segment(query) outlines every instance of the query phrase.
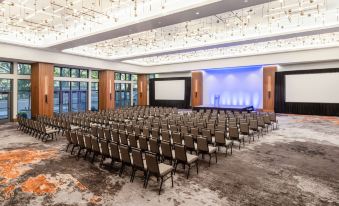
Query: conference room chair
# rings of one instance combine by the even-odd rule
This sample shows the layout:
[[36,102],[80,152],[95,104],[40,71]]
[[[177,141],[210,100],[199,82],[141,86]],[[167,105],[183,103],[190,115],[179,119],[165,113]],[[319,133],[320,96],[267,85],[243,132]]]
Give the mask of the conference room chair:
[[113,130],[112,133],[112,142],[114,142],[118,144],[120,144],[120,141],[119,134],[118,130]]
[[97,133],[98,131],[98,138],[101,139],[105,139],[104,130],[104,128],[98,128]]
[[276,114],[275,113],[271,113],[269,114],[270,120],[272,123],[272,128],[275,129],[273,128],[278,129],[278,121],[276,117]]
[[184,145],[185,145],[187,150],[190,151],[191,155],[194,151],[197,155],[197,150],[195,145],[193,136],[191,134],[187,134],[185,135],[184,136]]
[[109,151],[108,142],[105,140],[99,140],[99,142],[101,150],[101,157],[102,157],[100,162],[100,166],[102,166],[104,161],[105,161],[106,158],[110,158],[111,156]]
[[203,158],[205,154],[209,155],[209,167],[211,163],[212,154],[213,156],[214,154],[217,164],[217,148],[212,146],[208,146],[208,142],[206,138],[202,137],[197,137],[197,149],[198,155],[202,155]]
[[163,161],[167,160],[170,161],[170,165],[172,165],[173,164],[174,154],[171,143],[170,142],[166,142],[162,141],[160,144],[162,158],[162,162]]
[[101,154],[100,147],[97,139],[96,138],[92,138],[91,140],[92,148],[92,152],[93,154],[91,162],[92,164],[94,161],[96,156],[100,156]]
[[74,149],[77,147],[79,147],[78,143],[77,134],[75,131],[72,131],[70,134],[71,142],[73,146],[71,150],[71,154],[73,154]]
[[192,134],[193,139],[196,139],[199,134],[198,128],[194,127],[191,127],[190,132],[191,136]]
[[273,125],[270,119],[270,116],[269,115],[265,115],[263,118],[265,124],[267,129],[267,133],[268,131],[268,130],[270,127],[272,131],[273,129]]
[[117,143],[113,142],[111,143],[109,143],[110,152],[111,164],[113,166],[115,162],[121,162],[121,160],[119,148]]
[[86,149],[85,144],[84,134],[82,133],[78,133],[77,137],[79,148],[77,155],[77,159],[79,159],[81,152],[81,151]]
[[208,144],[213,144],[213,141],[211,131],[210,129],[202,129],[202,136],[207,139]]
[[248,123],[247,125],[247,120],[246,122],[241,122],[240,125],[240,135],[242,135],[248,137],[250,143],[251,139],[252,137],[254,142],[254,134],[252,130],[250,130]]
[[135,177],[136,172],[139,171],[143,172],[143,176],[144,186],[146,181],[147,169],[146,160],[143,159],[142,151],[138,149],[134,148],[133,147],[131,152],[132,158],[132,172],[130,180],[130,182],[133,182]]
[[87,154],[91,155],[90,154],[92,151],[92,136],[88,134],[86,134],[84,135],[85,145],[86,152],[84,158],[85,160],[87,156]]
[[178,164],[182,164],[184,167],[184,169],[186,165],[188,166],[187,175],[187,179],[188,179],[190,172],[191,167],[195,165],[196,167],[197,175],[198,173],[198,156],[190,154],[187,154],[186,149],[187,148],[183,145],[175,145],[174,149],[175,151],[175,156],[174,171],[174,175],[176,172]]
[[151,132],[152,136],[152,138],[160,139],[159,136],[159,128],[152,128]]
[[[158,194],[160,195],[161,193],[163,182],[170,178],[171,178],[172,184],[172,188],[173,186],[173,167],[169,165],[167,165],[163,163],[159,163],[158,160],[157,156],[155,154],[147,153],[146,152],[145,156],[147,167],[147,175],[145,184],[145,188],[147,188],[149,180],[151,176],[155,176],[157,179],[160,178],[160,185]],[[170,175],[169,177],[167,176]]]
[[132,167],[132,163],[131,158],[129,151],[129,148],[127,146],[123,145],[119,145],[119,148],[121,156],[121,165],[119,174],[120,178],[121,176],[124,171],[126,166],[128,166]]
[[244,146],[244,138],[239,135],[239,131],[237,127],[229,127],[229,136],[230,140],[238,142],[239,146],[239,150],[240,150],[241,142],[242,142]]
[[257,119],[258,123],[258,127],[261,128],[262,132],[266,131],[267,134],[268,132],[268,127],[266,123],[265,125],[264,118],[261,116],[260,115]]
[[66,153],[68,150],[69,146],[73,145],[71,138],[70,131],[66,130],[68,131],[65,131],[65,134],[67,142],[68,142],[66,148]]
[[160,153],[161,155],[159,148],[159,144],[158,139],[152,138],[150,138],[149,141],[149,151],[155,154],[159,157],[160,157]]
[[218,151],[220,146],[221,146],[225,147],[226,151],[225,157],[226,155],[227,157],[229,147],[231,149],[231,153],[232,155],[233,141],[229,140],[226,140],[226,135],[225,131],[216,131],[215,134],[215,145],[218,149]]

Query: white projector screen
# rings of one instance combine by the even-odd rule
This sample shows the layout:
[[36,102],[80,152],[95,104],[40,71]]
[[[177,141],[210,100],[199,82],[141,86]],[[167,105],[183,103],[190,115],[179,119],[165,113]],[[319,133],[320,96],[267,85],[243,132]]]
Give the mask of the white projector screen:
[[286,97],[285,101],[288,102],[314,103],[339,103],[339,73],[315,73],[317,74],[286,75]]
[[169,81],[155,81],[155,100],[185,100],[185,80],[171,80]]

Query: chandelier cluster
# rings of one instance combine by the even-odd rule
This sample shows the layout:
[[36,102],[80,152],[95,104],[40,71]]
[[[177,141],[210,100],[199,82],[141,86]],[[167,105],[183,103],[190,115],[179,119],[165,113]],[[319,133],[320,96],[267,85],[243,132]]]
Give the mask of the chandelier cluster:
[[99,32],[116,28],[149,18],[157,16],[183,8],[199,3],[212,1],[210,0],[113,0],[4,0],[0,5],[0,42],[11,43],[35,47],[49,47],[68,40],[75,39],[90,35]]
[[173,25],[134,34],[70,49],[64,50],[64,52],[112,60],[116,60],[138,58],[144,56],[158,55],[168,52],[178,52],[189,49],[198,49],[225,44],[236,44],[236,42],[250,40],[267,37],[272,37],[287,34],[297,33],[303,31],[309,31],[335,27],[339,26],[338,14],[339,0],[278,0],[244,9],[228,12]]
[[285,39],[256,43],[234,46],[210,49],[193,51],[192,52],[178,53],[166,55],[157,56],[127,60],[122,62],[143,66],[154,66],[170,64],[182,63],[198,61],[202,61],[216,59],[221,59],[248,56],[277,53],[321,48],[334,47],[339,46],[339,32],[330,33]]

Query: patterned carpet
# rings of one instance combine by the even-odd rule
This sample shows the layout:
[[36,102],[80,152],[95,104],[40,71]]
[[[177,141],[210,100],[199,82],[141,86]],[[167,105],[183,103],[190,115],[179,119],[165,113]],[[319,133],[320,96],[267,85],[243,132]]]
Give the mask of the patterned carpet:
[[180,167],[174,178],[174,188],[170,187],[170,181],[166,181],[161,196],[157,194],[158,185],[155,178],[151,180],[147,189],[142,188],[142,173],[138,173],[134,183],[129,182],[130,169],[126,170],[122,177],[118,176],[119,164],[111,167],[108,159],[103,167],[99,167],[99,159],[93,164],[83,158],[79,160],[65,152],[66,140],[60,136],[57,141],[52,141],[45,143],[17,130],[15,123],[10,123],[0,126],[0,205],[44,205],[146,205],[150,206],[157,205],[264,205],[339,205],[339,117],[306,116],[296,115],[281,115],[279,118],[280,128],[251,143],[246,142],[245,148],[235,149],[232,156],[225,157],[223,148],[219,153],[217,162],[208,167],[207,160],[201,160],[198,176],[193,169],[189,180],[185,179],[184,170]]

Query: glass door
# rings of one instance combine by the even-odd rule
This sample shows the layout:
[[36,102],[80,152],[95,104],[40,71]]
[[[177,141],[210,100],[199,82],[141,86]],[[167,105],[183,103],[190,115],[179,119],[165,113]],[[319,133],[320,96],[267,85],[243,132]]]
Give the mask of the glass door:
[[10,94],[8,93],[0,93],[0,122],[5,122],[10,120]]
[[62,102],[61,107],[62,111],[61,111],[62,113],[69,112],[70,95],[70,92],[66,91],[63,91],[65,92],[62,92],[62,100],[61,100]]
[[78,112],[79,110],[79,96],[78,92],[72,92],[71,94],[72,96],[71,101],[72,99],[71,103],[72,101],[71,106],[71,111],[74,112]]

